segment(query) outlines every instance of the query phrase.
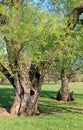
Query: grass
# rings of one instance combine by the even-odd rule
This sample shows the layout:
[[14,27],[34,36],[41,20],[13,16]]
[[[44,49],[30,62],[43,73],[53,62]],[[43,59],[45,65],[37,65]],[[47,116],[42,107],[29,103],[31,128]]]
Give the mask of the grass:
[[74,82],[69,84],[70,88],[69,86],[70,90],[68,91],[74,91],[74,93],[75,101],[66,103],[64,102],[65,103],[60,102],[56,102],[55,97],[56,99],[57,93],[58,89],[59,91],[60,85],[61,84],[54,85],[56,84],[44,84],[42,88],[42,90],[39,101],[39,105],[41,109],[48,113],[51,113],[57,111],[63,112],[62,111],[68,112],[69,110],[73,111],[76,110],[80,110],[78,111],[83,112],[83,82],[78,82],[76,83]]
[[[83,112],[83,82],[76,83],[74,82],[75,83],[70,83],[70,91],[74,90],[75,100],[76,101],[65,103],[61,102],[57,102],[55,99],[58,91],[60,87],[60,84],[54,85],[56,84],[44,84],[42,87],[42,89],[38,103],[39,108],[42,113],[40,116],[36,116],[18,117],[1,117],[0,115],[0,130],[82,130],[83,128],[83,114],[77,113],[78,112]],[[7,108],[11,106],[13,101],[13,91],[14,91],[11,86],[12,85],[7,84],[5,85],[1,85],[0,83],[0,104],[2,104]]]

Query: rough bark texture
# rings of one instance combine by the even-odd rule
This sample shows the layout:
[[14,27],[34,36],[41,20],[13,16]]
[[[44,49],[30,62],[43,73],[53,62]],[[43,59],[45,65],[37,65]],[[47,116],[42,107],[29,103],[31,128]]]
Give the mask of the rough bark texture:
[[14,72],[13,76],[9,73],[8,69],[4,68],[6,67],[1,64],[0,65],[0,69],[1,71],[7,78],[13,86],[15,89],[15,95],[13,104],[11,109],[10,112],[13,115],[26,115],[39,114],[39,112],[37,108],[37,102],[40,91],[40,87],[41,88],[39,83],[44,81],[42,79],[40,82],[40,75],[34,65],[32,67],[31,63],[26,64],[22,65],[21,65],[17,71],[15,71],[15,74]]
[[41,77],[40,79],[40,75],[37,68],[29,62],[27,63],[29,64],[26,64],[19,66],[18,70],[16,70],[12,77],[8,70],[9,69],[6,69],[1,63],[0,65],[0,69],[2,72],[7,78],[13,86],[15,89],[15,93],[14,100],[11,110],[10,108],[10,113],[13,115],[20,115],[18,116],[25,115],[30,115],[39,114],[38,108],[37,107],[37,103],[41,88],[41,86],[43,82],[44,77]]
[[[22,68],[21,66],[19,72],[14,75],[14,83],[16,87],[15,92],[15,96],[13,105],[11,109],[11,114],[20,115],[28,115],[39,114],[39,112],[37,108],[37,102],[39,94],[39,88],[38,84],[39,80],[38,78],[40,77],[37,78],[35,74],[36,73],[35,70],[36,69],[30,70],[30,66],[27,66],[29,67],[28,70],[26,65],[26,67],[23,66]],[[34,73],[33,75],[31,74]],[[29,74],[30,72],[30,76]]]

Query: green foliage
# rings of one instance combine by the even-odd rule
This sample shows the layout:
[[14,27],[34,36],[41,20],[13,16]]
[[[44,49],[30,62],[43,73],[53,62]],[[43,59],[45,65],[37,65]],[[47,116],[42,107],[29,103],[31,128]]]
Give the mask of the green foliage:
[[[10,5],[10,1],[6,4],[1,4],[0,2],[0,10],[6,20],[6,24],[0,26],[1,33],[0,36],[0,50],[3,48],[0,55],[0,62],[8,61],[14,66],[14,70],[15,68],[16,63],[21,64],[29,60],[38,65],[39,65],[40,61],[45,62],[45,61],[49,61],[53,62],[54,60],[58,59],[58,63],[55,64],[58,65],[59,70],[65,68],[70,68],[70,64],[72,63],[72,64],[79,59],[79,56],[82,56],[83,51],[82,49],[83,47],[82,42],[83,38],[82,34],[83,30],[82,31],[81,26],[77,26],[75,31],[71,31],[68,27],[68,20],[65,16],[67,15],[64,15],[70,13],[73,8],[81,3],[81,0],[80,1],[76,0],[72,1],[66,0],[65,2],[62,0],[57,1],[57,0],[55,2],[56,9],[54,13],[54,11],[48,11],[44,12],[39,10],[40,9],[32,5],[24,5],[24,6],[19,2],[15,1],[14,6]],[[54,53],[50,50],[54,49],[55,48],[57,49],[57,53]]]
[[[62,21],[62,17],[59,16],[48,12],[42,12],[40,11],[36,8],[30,5],[28,5],[22,10],[19,6],[17,3],[18,7],[17,9],[16,6],[15,6],[11,8],[4,8],[5,12],[6,18],[7,23],[3,26],[0,27],[2,32],[3,37],[4,37],[7,39],[8,43],[6,43],[6,47],[8,55],[9,56],[11,57],[11,61],[13,65],[17,56],[16,54],[18,53],[21,48],[21,52],[25,54],[24,55],[25,59],[27,58],[27,60],[30,59],[35,62],[39,62],[41,59],[41,61],[45,60],[49,60],[48,57],[49,50],[50,50],[55,47],[56,47],[59,42],[60,38],[60,37],[64,32],[64,28],[66,25],[62,22],[63,23],[59,22]],[[52,54],[49,54],[53,56],[50,56],[54,58],[56,57]],[[19,59],[19,62],[23,60],[21,59]]]
[[[74,29],[73,31],[68,28],[68,26],[65,26],[64,29],[63,33],[59,41],[60,45],[59,47],[60,51],[59,50],[57,59],[59,60],[55,60],[56,62],[55,64],[58,71],[60,71],[62,69],[66,69],[71,72],[68,73],[70,73],[74,70],[75,72],[76,67],[80,69],[82,68],[83,62],[82,64],[82,60],[83,59],[79,58],[83,56],[83,48],[82,50],[83,46],[82,42],[83,40],[83,35],[82,30],[83,32],[82,25],[77,25]],[[82,4],[82,1],[80,1],[82,0],[78,1],[74,0],[76,1],[67,0],[64,2],[63,0],[57,1],[58,0],[52,2],[56,2],[53,4],[55,5],[57,9],[57,14],[59,10],[59,14],[64,16],[63,19],[65,19],[65,13],[67,16],[70,12],[71,13],[72,10]],[[67,18],[66,21],[67,23]],[[62,21],[61,23],[63,24]],[[62,31],[62,28],[61,29]]]
[[[8,42],[5,47],[9,58],[10,56],[12,64],[14,64],[15,61],[17,56],[15,55],[20,52],[19,51],[19,50],[24,54],[25,60],[27,55],[27,59],[31,59],[29,58],[32,57],[32,54],[39,55],[41,54],[41,52],[38,46],[42,46],[40,45],[45,42],[40,43],[42,39],[40,39],[41,36],[44,29],[44,22],[46,22],[42,19],[44,19],[43,14],[38,12],[38,9],[29,5],[24,9],[22,11],[20,8],[16,9],[16,6],[15,6],[11,8],[6,8],[6,5],[5,8],[2,8],[2,12],[6,12],[4,13],[7,19],[6,18],[7,23],[6,24],[2,26],[2,24],[0,27],[2,34],[1,34],[2,36],[1,40],[0,45],[2,45],[3,38],[5,37]],[[38,57],[34,59],[36,59],[39,57],[37,56]],[[4,48],[3,45],[2,48]],[[3,4],[2,7],[4,6]],[[2,57],[2,52],[1,55]],[[18,56],[19,58],[19,53]],[[20,63],[20,58],[19,61]],[[4,10],[6,11],[3,11]],[[22,60],[21,61],[22,63]]]

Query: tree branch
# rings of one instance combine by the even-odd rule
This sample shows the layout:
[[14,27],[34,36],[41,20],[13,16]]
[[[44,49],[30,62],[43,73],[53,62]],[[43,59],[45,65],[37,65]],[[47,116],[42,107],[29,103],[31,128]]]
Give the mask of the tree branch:
[[44,66],[42,68],[42,70],[40,75],[39,86],[41,86],[43,82],[43,80],[45,76],[49,70],[52,64],[53,58],[53,54],[55,59],[56,58],[55,55],[57,53],[58,49],[57,45],[56,47],[52,48],[54,49],[49,50],[49,52],[47,54],[47,61],[42,61],[42,64],[44,64],[40,66]]
[[14,84],[14,79],[9,72],[8,69],[6,69],[0,62],[0,70],[6,77],[13,86],[14,87],[15,87]]
[[[83,5],[80,5],[80,6],[73,9],[73,10],[69,15],[68,27],[73,30],[75,26],[77,23],[82,24],[83,24],[83,20],[80,20],[79,18],[80,16],[83,12]],[[79,23],[79,21],[80,21],[80,22]]]

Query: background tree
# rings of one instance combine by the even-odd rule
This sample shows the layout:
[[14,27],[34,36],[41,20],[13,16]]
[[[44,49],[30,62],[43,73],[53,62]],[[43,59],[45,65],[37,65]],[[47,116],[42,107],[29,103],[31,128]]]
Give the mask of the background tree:
[[[68,81],[71,77],[71,75],[75,73],[78,69],[78,68],[81,69],[81,65],[80,67],[78,67],[80,63],[80,58],[77,57],[80,57],[80,51],[82,40],[82,35],[77,34],[79,33],[82,34],[81,25],[77,26],[75,25],[80,24],[82,24],[83,22],[83,21],[80,16],[83,12],[83,5],[81,0],[74,0],[76,1],[67,0],[64,2],[63,0],[57,1],[58,0],[53,0],[49,2],[48,1],[48,5],[52,8],[49,8],[54,11],[57,16],[58,13],[59,19],[61,16],[63,20],[58,21],[61,22],[64,26],[63,21],[67,21],[65,23],[65,25],[60,31],[64,30],[63,35],[62,34],[59,40],[60,47],[59,48],[60,50],[58,54],[55,64],[59,72],[60,70],[61,74],[61,82],[62,86],[57,96],[58,101],[59,100],[62,100],[67,101],[69,98]],[[79,51],[77,55],[77,50]],[[80,28],[80,30],[77,29]],[[51,4],[52,6],[49,5]],[[57,60],[58,58],[58,62]],[[45,4],[45,1],[44,2]]]
[[[43,6],[47,3],[44,9],[47,9],[47,5],[49,9],[49,12],[51,12],[51,11],[57,15],[58,15],[58,19],[59,25],[60,30],[58,30],[63,32],[63,34],[59,39],[58,46],[60,43],[59,50],[60,50],[57,55],[57,59],[55,59],[56,63],[55,64],[59,72],[60,70],[61,74],[61,82],[62,86],[57,96],[58,101],[59,100],[62,100],[67,101],[69,98],[68,81],[71,77],[72,74],[76,71],[77,71],[78,67],[80,63],[80,62],[77,64],[80,58],[77,57],[80,57],[80,52],[81,44],[80,44],[82,40],[82,36],[77,33],[79,33],[83,31],[77,29],[81,27],[75,26],[78,24],[82,24],[83,22],[83,21],[80,17],[83,11],[83,5],[81,0],[80,1],[78,0],[72,1],[67,0],[64,2],[63,0],[57,1],[58,0],[42,1],[42,0],[38,2],[43,4]],[[63,21],[65,22],[65,27],[63,22]],[[60,26],[60,22],[62,26],[64,27]],[[77,50],[79,51],[77,55]],[[58,62],[57,60],[58,58]],[[58,31],[57,32],[58,34]],[[81,66],[80,67],[81,69]]]
[[[70,34],[69,32],[68,34],[66,30],[66,35],[61,36],[63,37],[66,36],[62,42],[66,43],[65,45],[64,43],[65,47],[63,46],[63,48],[60,61],[61,63],[60,62],[61,74],[61,87],[58,93],[57,98],[58,100],[62,100],[66,101],[70,99],[71,101],[73,98],[73,96],[71,100],[70,98],[70,96],[69,93],[70,95],[68,88],[68,81],[71,77],[72,74],[77,70],[79,69],[77,68],[81,69],[77,66],[79,66],[80,62],[78,59],[79,55],[80,57],[81,40],[82,36],[80,34],[80,36],[76,33],[78,32],[79,32],[78,29],[78,27],[76,27],[77,22],[79,25],[80,21],[79,23],[80,20],[79,17],[82,13],[83,11],[83,7],[82,5],[78,7],[73,9],[73,11],[69,14],[69,18],[68,22],[69,20],[68,24],[69,22],[67,29],[69,29]],[[78,64],[75,64],[75,62],[77,63],[78,61]],[[72,32],[73,29],[74,31],[73,32],[72,34]],[[72,35],[73,35],[73,39],[72,36]],[[78,39],[79,36],[79,41]],[[81,30],[80,31],[81,33]],[[78,31],[76,32],[75,32],[76,31]]]

